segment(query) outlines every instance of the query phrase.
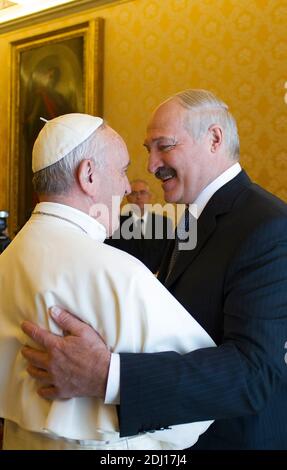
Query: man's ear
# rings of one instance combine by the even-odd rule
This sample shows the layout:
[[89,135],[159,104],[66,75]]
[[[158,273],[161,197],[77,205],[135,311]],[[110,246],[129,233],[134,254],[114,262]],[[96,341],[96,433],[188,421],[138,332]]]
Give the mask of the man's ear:
[[209,130],[211,137],[211,143],[210,141],[211,146],[210,149],[212,153],[214,153],[218,150],[222,143],[223,139],[223,133],[221,127],[217,125],[212,125],[209,129]]
[[85,193],[89,195],[93,195],[95,188],[94,182],[95,182],[96,175],[95,168],[95,164],[93,160],[91,159],[84,159],[86,160],[82,160],[78,168],[77,173],[78,181],[81,188]]

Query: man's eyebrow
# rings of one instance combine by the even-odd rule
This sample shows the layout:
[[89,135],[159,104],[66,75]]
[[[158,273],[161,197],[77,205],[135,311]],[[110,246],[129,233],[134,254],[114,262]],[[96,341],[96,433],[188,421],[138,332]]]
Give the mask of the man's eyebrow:
[[176,140],[177,139],[173,136],[168,136],[164,135],[166,136],[160,136],[150,140],[151,141],[147,141],[145,140],[143,144],[144,147],[149,148],[150,145],[154,143],[156,143],[160,141],[171,142],[175,142]]

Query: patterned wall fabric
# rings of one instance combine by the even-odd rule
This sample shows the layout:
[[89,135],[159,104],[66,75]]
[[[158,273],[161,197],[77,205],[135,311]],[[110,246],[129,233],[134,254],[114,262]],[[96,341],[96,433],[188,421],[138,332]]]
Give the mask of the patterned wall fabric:
[[[185,88],[194,87],[210,89],[228,103],[238,122],[241,141],[242,163],[254,180],[287,201],[287,138],[286,134],[287,106],[285,101],[287,74],[287,51],[286,30],[287,0],[135,0],[89,11],[83,14],[52,21],[55,28],[70,24],[76,20],[99,16],[105,18],[105,54],[104,109],[105,119],[126,139],[133,163],[129,171],[131,177],[147,177],[157,200],[162,201],[161,185],[146,171],[147,156],[142,144],[145,134],[145,127],[152,109],[169,95]],[[0,65],[2,70],[8,55],[8,41],[21,35],[24,31],[10,33],[0,37]],[[0,78],[0,116],[7,116],[7,85],[8,75],[5,71]],[[0,201],[7,201],[6,194],[5,173],[0,172],[1,186]],[[6,142],[0,150],[1,167],[7,163]],[[2,144],[8,124],[0,125],[0,135]],[[31,26],[27,34],[39,33],[40,26]]]

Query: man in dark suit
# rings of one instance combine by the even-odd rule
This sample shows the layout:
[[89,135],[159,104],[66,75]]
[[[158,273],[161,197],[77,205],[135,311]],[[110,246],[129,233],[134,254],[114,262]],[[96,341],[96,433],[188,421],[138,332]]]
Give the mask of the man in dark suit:
[[6,211],[0,211],[0,255],[4,250],[9,245],[11,241],[9,237],[8,238],[7,227],[7,220],[9,213]]
[[119,228],[110,239],[106,239],[105,243],[127,252],[142,261],[153,273],[157,273],[163,258],[168,242],[173,236],[172,220],[166,217],[149,211],[147,206],[151,205],[151,194],[150,189],[146,181],[138,179],[131,182],[131,192],[127,197],[128,202],[134,210],[132,210],[126,214],[120,216],[120,224]]
[[[160,273],[160,278],[177,299],[182,303],[214,339],[219,347],[199,350],[182,355],[171,352],[155,354],[120,354],[120,427],[122,436],[163,428],[169,425],[205,419],[215,419],[214,423],[195,445],[196,449],[287,449],[287,369],[286,358],[287,324],[287,213],[286,204],[253,183],[239,165],[239,143],[236,124],[226,104],[205,90],[187,90],[172,97],[157,108],[148,126],[145,144],[149,153],[149,170],[163,181],[165,201],[185,203],[197,219],[197,246],[191,251],[178,251],[178,240],[170,243],[171,263],[167,260]],[[110,363],[101,359],[104,343],[88,326],[84,327],[64,311],[56,320],[64,330],[73,331],[75,336],[74,342],[80,354],[85,346],[84,335],[94,335],[95,349],[91,361],[98,384],[89,386],[90,370],[83,367],[76,368],[80,360],[66,339],[59,340],[30,324],[26,324],[25,331],[49,350],[50,356],[44,352],[40,362],[36,352],[30,350],[26,356],[33,364],[46,370],[44,378],[42,371],[34,374],[38,378],[54,385],[42,390],[43,395],[50,398],[74,396],[78,390],[68,385],[67,377],[73,376],[88,395],[108,398],[105,386],[118,385],[114,354]],[[195,213],[189,203],[197,205]]]

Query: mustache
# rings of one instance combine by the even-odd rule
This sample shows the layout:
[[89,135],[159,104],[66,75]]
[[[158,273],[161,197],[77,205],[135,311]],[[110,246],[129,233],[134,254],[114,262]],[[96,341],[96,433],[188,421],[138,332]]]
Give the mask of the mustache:
[[160,167],[155,173],[156,178],[163,180],[169,177],[172,177],[176,176],[176,172],[173,168],[165,167]]

